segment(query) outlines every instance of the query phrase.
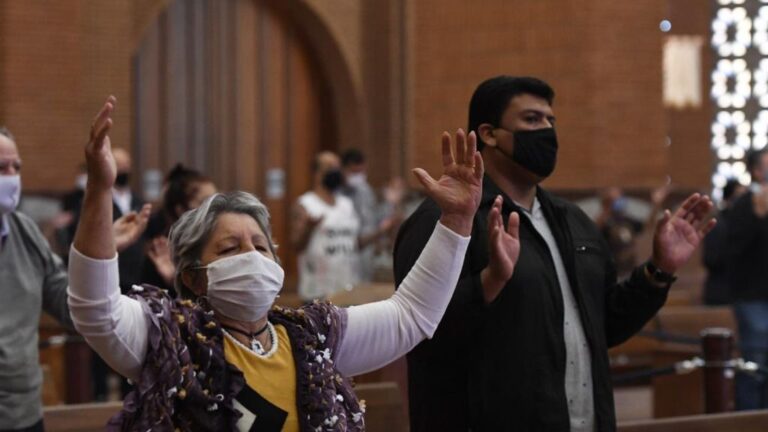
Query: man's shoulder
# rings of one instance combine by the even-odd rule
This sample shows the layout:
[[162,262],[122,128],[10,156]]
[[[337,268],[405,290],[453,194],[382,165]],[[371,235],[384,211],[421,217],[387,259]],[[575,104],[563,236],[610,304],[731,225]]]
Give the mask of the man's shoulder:
[[741,210],[747,209],[751,211],[753,204],[753,199],[754,193],[752,190],[748,190],[748,191],[740,196],[736,199],[731,207],[731,213],[737,212]]
[[312,207],[318,204],[319,198],[312,190],[305,192],[298,197],[296,201],[297,204],[306,208]]
[[30,253],[44,257],[50,253],[50,247],[42,232],[35,221],[25,214],[18,212],[13,212],[5,216],[8,224],[8,231],[9,238],[14,238],[13,242],[20,246],[14,250],[16,254],[21,254]]
[[39,234],[42,235],[38,226],[36,222],[32,218],[25,214],[18,211],[15,211],[9,214],[8,214],[6,219],[9,225],[9,229],[12,233],[15,230],[22,230],[25,232],[35,235]]
[[412,224],[422,222],[429,222],[434,223],[439,219],[442,213],[439,207],[435,201],[427,197],[421,202],[410,216],[406,220],[405,224]]
[[549,200],[554,211],[564,216],[568,224],[575,228],[587,230],[592,234],[599,235],[596,224],[584,211],[580,206],[564,198],[549,192],[544,192],[545,199]]
[[564,210],[568,213],[572,213],[581,217],[588,217],[581,208],[576,204],[564,198],[549,191],[542,190],[541,195],[552,204],[552,206],[556,209]]

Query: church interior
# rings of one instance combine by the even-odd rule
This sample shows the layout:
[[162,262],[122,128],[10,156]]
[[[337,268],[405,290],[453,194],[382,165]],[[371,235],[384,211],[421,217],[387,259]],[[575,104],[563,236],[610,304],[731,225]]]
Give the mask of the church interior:
[[[134,430],[158,420],[149,430],[588,431],[768,431],[768,216],[768,73],[768,0],[356,0],[2,0],[0,6],[0,294],[0,430],[43,431]],[[257,233],[246,242],[259,255],[240,268],[240,278],[253,267],[253,289],[214,283],[217,268],[202,255],[187,268],[188,242],[214,238],[231,214],[246,216]],[[135,375],[125,374],[82,310],[110,297],[133,302],[144,342]],[[197,351],[208,343],[221,354],[223,377],[235,376],[264,406],[223,390],[196,415],[192,387],[160,387],[163,373],[179,374],[210,396]],[[120,284],[102,298],[84,299],[88,280],[112,256]],[[279,274],[262,326],[237,327],[229,321],[257,322],[249,303]],[[315,430],[314,396],[320,373],[330,373],[321,390],[335,394]],[[269,222],[235,207],[198,227],[238,198],[266,209]],[[479,193],[461,224],[452,224],[465,190]],[[295,376],[268,379],[275,349]],[[182,345],[188,334],[191,359],[160,350],[167,338]],[[234,351],[258,357],[257,373],[235,361]],[[359,328],[368,330],[354,356],[347,345]],[[372,367],[360,359],[395,349]],[[111,333],[129,318],[112,310]],[[302,375],[317,353],[321,369]],[[327,312],[327,329],[310,317]],[[264,374],[273,387],[253,385]],[[143,282],[161,288],[141,292]],[[64,323],[51,311],[64,309]],[[123,249],[120,235],[133,236]]]

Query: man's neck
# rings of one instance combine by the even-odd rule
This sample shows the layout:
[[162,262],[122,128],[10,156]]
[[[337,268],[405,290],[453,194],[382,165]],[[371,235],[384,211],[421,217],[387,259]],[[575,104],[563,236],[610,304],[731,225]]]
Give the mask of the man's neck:
[[531,211],[536,195],[537,189],[536,184],[532,184],[521,182],[509,175],[510,170],[506,167],[500,167],[490,161],[486,165],[486,173],[501,190],[505,194],[513,201]]

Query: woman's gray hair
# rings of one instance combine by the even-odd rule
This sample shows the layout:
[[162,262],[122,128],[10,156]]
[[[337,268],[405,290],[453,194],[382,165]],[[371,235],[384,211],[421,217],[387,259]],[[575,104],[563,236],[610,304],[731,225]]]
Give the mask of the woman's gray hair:
[[266,236],[271,251],[276,260],[275,246],[272,241],[268,210],[264,204],[252,194],[244,192],[234,192],[226,194],[217,193],[205,200],[202,205],[195,209],[186,212],[181,217],[171,228],[169,236],[170,251],[175,267],[174,285],[177,292],[186,298],[193,298],[194,294],[184,285],[181,275],[186,271],[200,265],[202,251],[215,227],[219,216],[224,213],[235,213],[249,215],[256,221]]

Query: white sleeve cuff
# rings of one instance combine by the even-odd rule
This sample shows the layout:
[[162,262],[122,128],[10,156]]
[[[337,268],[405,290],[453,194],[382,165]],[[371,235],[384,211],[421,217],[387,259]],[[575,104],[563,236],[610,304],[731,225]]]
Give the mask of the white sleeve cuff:
[[69,295],[83,301],[103,301],[111,295],[120,294],[119,282],[118,254],[113,258],[104,260],[91,258],[84,255],[72,245],[69,255]]

